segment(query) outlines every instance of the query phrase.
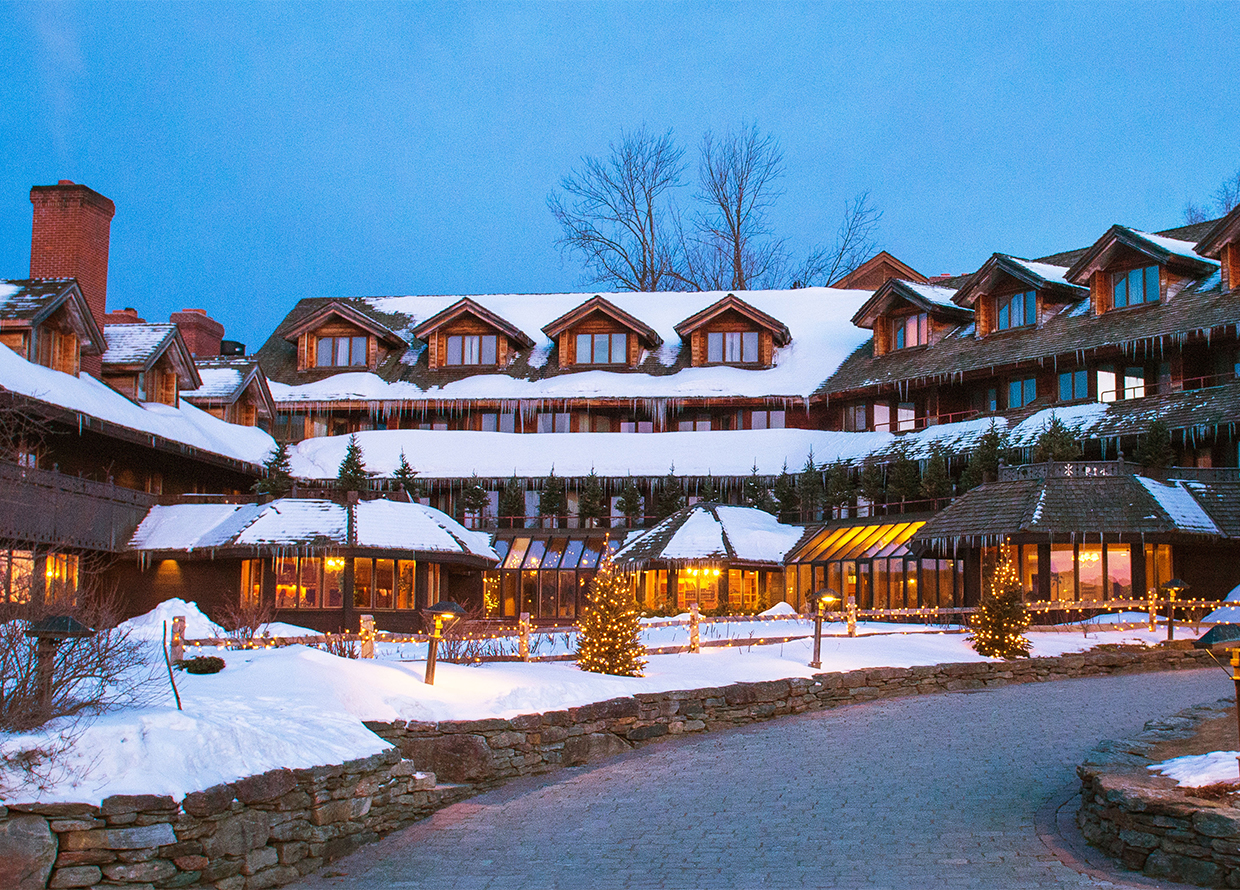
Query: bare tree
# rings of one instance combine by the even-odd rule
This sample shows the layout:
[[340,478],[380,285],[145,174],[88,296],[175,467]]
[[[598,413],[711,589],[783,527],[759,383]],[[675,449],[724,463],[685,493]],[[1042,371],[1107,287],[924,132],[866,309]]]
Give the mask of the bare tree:
[[1224,180],[1211,196],[1211,202],[1201,207],[1191,202],[1186,205],[1184,211],[1184,218],[1186,223],[1193,224],[1224,216],[1240,204],[1240,168],[1232,176]]
[[564,197],[554,193],[547,198],[549,207],[564,232],[558,243],[563,252],[580,255],[586,266],[588,282],[631,291],[655,291],[674,287],[674,242],[669,226],[669,192],[678,186],[684,169],[682,148],[676,145],[670,129],[660,136],[643,129],[622,133],[620,141],[611,143],[608,158],[582,157],[582,167],[561,180]]

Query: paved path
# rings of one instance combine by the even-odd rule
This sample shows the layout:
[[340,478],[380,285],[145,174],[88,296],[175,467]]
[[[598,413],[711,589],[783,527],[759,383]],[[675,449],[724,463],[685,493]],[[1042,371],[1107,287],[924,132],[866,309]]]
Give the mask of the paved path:
[[324,869],[295,886],[303,888],[457,888],[461,890],[653,888],[1000,888],[1006,890],[1116,886],[1064,865],[1037,836],[1035,813],[1075,780],[1075,766],[1100,739],[1132,735],[1147,721],[1232,692],[1225,673],[1212,669],[1022,685],[970,694],[937,695],[856,705],[648,747],[608,762],[521,781],[458,804]]

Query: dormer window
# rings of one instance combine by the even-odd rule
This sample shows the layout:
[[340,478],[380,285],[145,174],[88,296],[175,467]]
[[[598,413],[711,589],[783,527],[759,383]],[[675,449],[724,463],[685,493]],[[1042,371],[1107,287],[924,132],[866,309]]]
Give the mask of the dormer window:
[[1160,292],[1159,267],[1155,265],[1112,274],[1113,307],[1119,309],[1149,303],[1159,302]]
[[577,365],[602,364],[626,364],[628,360],[628,335],[624,333],[581,333],[576,335],[576,350],[575,357]]
[[335,367],[366,366],[368,338],[364,336],[322,336],[317,339],[316,352],[316,367]]
[[890,319],[892,349],[898,349],[926,345],[929,341],[928,313],[924,312]]
[[445,364],[449,366],[474,365],[497,365],[497,336],[493,334],[483,335],[450,335],[446,337]]
[[751,364],[759,362],[759,334],[756,330],[742,332],[708,332],[707,337],[707,363]]
[[1023,291],[1015,294],[996,297],[995,330],[1004,330],[1026,326],[1033,326],[1036,322],[1036,295],[1034,291]]

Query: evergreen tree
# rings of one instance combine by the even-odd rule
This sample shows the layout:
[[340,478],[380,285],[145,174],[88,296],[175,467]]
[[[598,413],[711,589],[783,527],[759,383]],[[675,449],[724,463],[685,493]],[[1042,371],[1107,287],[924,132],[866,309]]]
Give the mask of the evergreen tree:
[[799,475],[798,488],[801,501],[801,517],[806,521],[812,522],[818,519],[826,498],[826,491],[823,480],[823,473],[821,468],[815,467],[812,448],[804,467]]
[[350,436],[345,455],[339,467],[337,479],[340,488],[345,491],[364,491],[368,486],[369,475],[365,469],[363,453],[355,433]]
[[1052,414],[1051,421],[1044,427],[1035,444],[1032,458],[1034,463],[1049,461],[1071,461],[1079,459],[1081,455],[1081,448],[1075,436],[1060,420],[1056,414]]
[[621,676],[642,677],[646,651],[640,640],[640,617],[630,577],[617,574],[612,558],[607,555],[590,585],[585,606],[577,626],[578,635],[576,661],[581,670]]
[[972,633],[970,640],[978,654],[1008,659],[1028,656],[1031,644],[1023,635],[1031,621],[1023,600],[1020,579],[1006,553],[987,578],[986,591],[970,622]]
[[400,488],[411,497],[416,497],[419,490],[418,484],[415,480],[416,472],[409,463],[402,448],[400,453],[399,462],[392,476]]
[[540,517],[552,517],[552,528],[558,528],[563,518],[568,511],[567,504],[567,493],[563,479],[556,476],[553,467],[550,474],[543,482],[539,495],[538,511]]
[[921,480],[921,494],[925,499],[934,501],[950,497],[952,493],[952,481],[949,472],[946,454],[942,447],[936,444],[933,448]]
[[872,461],[863,468],[859,482],[859,488],[861,496],[871,503],[876,505],[884,502],[886,493],[885,476],[882,465]]
[[780,523],[795,523],[800,519],[801,501],[797,488],[795,479],[788,471],[786,460],[780,474],[777,478],[773,488],[773,494],[777,507],[777,515]]
[[1006,443],[1006,437],[1003,431],[992,421],[988,429],[980,438],[969,458],[969,462],[961,477],[961,489],[966,490],[974,488],[986,481],[995,481],[998,477],[998,468]]
[[[827,469],[825,491],[825,504],[828,510],[840,509],[848,505],[856,493],[852,480],[852,475],[848,466],[843,461],[836,461]],[[871,473],[868,481],[877,493],[875,498],[881,501],[883,485],[882,469],[875,464],[871,467],[864,470],[862,476],[863,496],[866,497],[864,486],[867,482],[866,472]]]
[[687,500],[681,480],[676,476],[673,464],[663,479],[656,485],[654,495],[654,515],[656,520],[661,520],[685,507]]
[[474,473],[470,483],[465,486],[461,495],[461,503],[465,514],[473,514],[476,518],[476,527],[483,527],[485,514],[489,504],[488,492],[481,483],[476,473]]
[[1169,466],[1174,459],[1174,454],[1169,427],[1162,419],[1158,418],[1153,421],[1142,438],[1135,453],[1135,459],[1140,466],[1150,468],[1161,468]]
[[721,496],[718,486],[712,475],[708,474],[704,481],[699,484],[697,491],[697,495],[700,501],[711,502],[718,502]]
[[764,480],[760,477],[756,462],[752,468],[751,475],[746,478],[742,486],[742,503],[746,506],[758,508],[774,515],[778,509]]
[[578,514],[580,523],[585,527],[594,527],[601,521],[605,526],[610,517],[610,505],[602,484],[593,468],[581,485],[578,494]]
[[263,465],[267,475],[257,481],[253,488],[256,493],[270,495],[278,498],[288,494],[292,488],[293,484],[287,444],[280,441],[277,446],[276,450],[271,453]]
[[617,501],[617,509],[625,518],[626,524],[630,527],[639,526],[644,523],[644,502],[643,497],[630,474],[622,488]]
[[901,443],[890,464],[888,471],[887,493],[890,499],[902,501],[916,500],[920,498],[920,473],[917,461],[912,458],[906,445]]
[[525,490],[515,474],[504,484],[501,490],[498,505],[498,510],[501,528],[523,528],[525,524]]

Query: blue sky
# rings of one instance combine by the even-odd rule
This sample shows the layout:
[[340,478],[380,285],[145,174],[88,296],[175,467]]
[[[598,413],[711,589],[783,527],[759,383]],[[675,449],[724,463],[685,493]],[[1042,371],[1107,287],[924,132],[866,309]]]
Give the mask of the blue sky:
[[782,141],[788,171],[773,222],[795,244],[832,240],[845,201],[865,188],[883,211],[881,245],[926,274],[970,272],[995,250],[1031,257],[1090,243],[1115,221],[1151,230],[1178,225],[1187,200],[1200,202],[1240,166],[1240,7],[1235,4],[569,4],[0,4],[0,277],[23,277],[29,273],[30,186],[71,178],[115,200],[108,307],[133,306],[154,322],[183,307],[205,307],[254,350],[300,296],[579,290],[581,268],[560,256],[546,197],[583,154],[603,154],[624,127],[670,128],[691,148],[703,132],[753,121]]

